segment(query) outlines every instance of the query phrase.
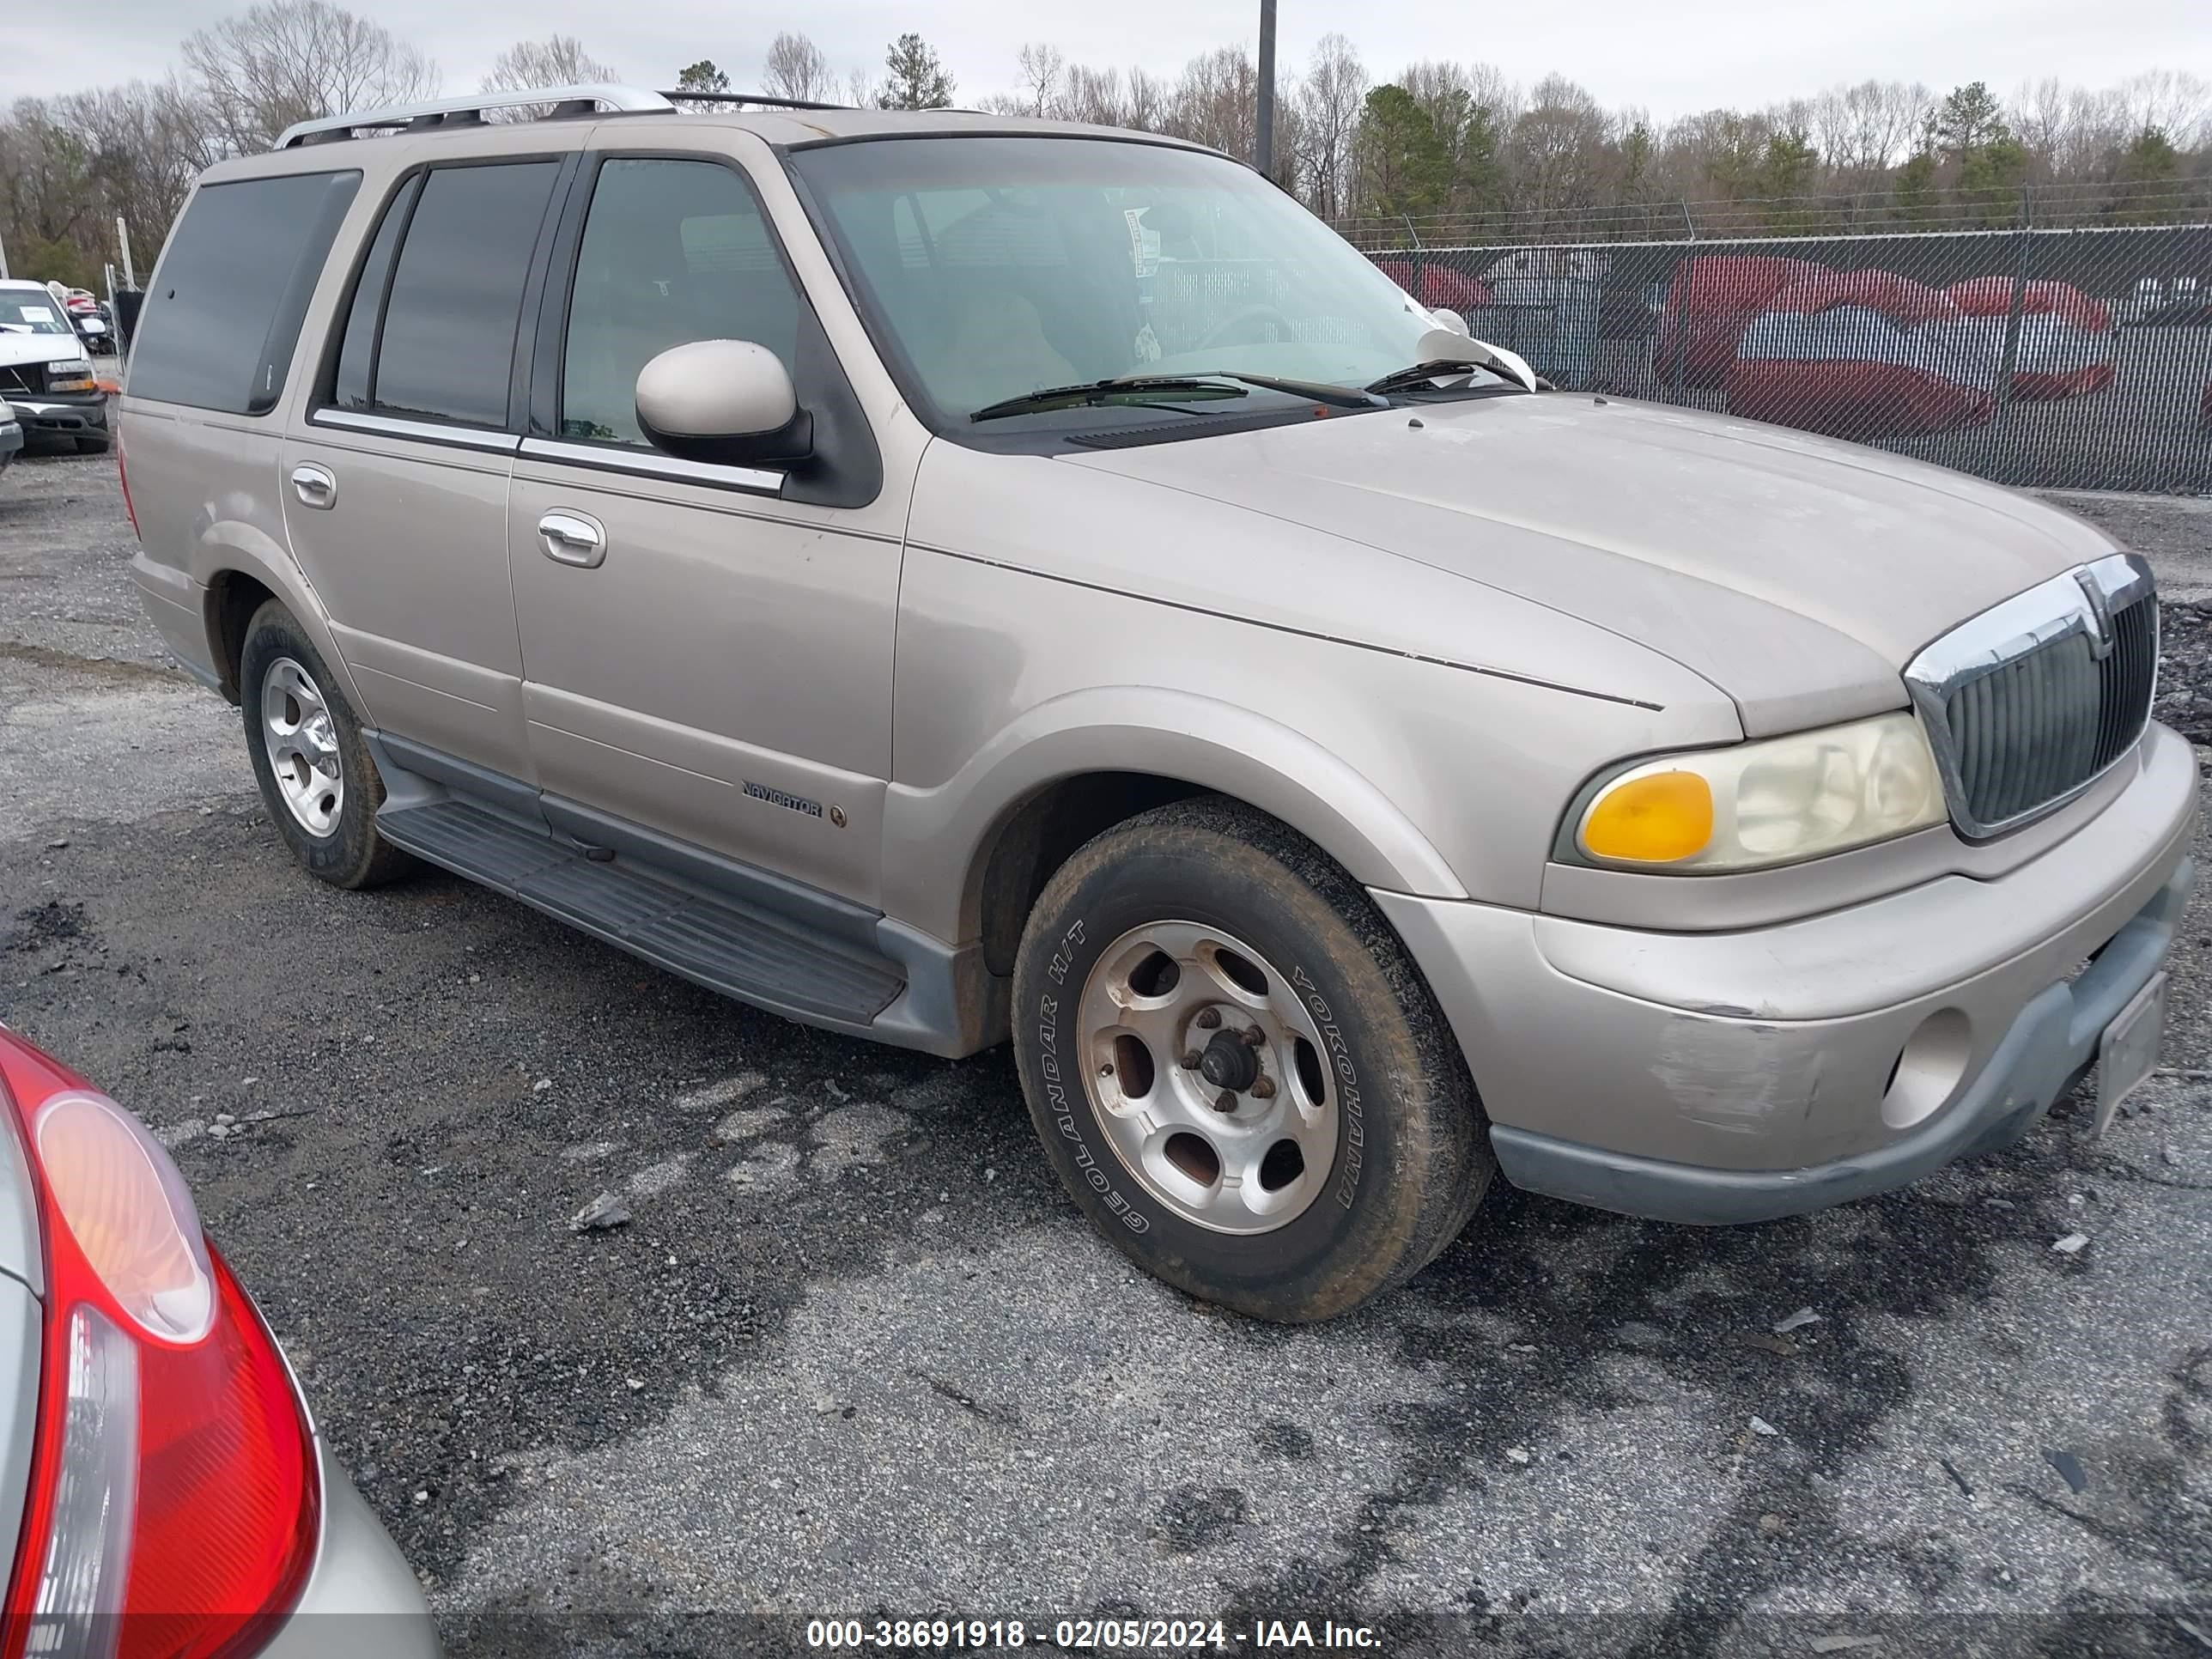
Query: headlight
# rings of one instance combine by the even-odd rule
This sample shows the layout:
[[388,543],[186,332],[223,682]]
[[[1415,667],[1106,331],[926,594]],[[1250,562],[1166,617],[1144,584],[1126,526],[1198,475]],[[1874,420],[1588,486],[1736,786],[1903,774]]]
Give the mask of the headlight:
[[1942,823],[1948,815],[1940,775],[1923,729],[1915,715],[1902,712],[1790,736],[1641,763],[1606,781],[1585,805],[1575,827],[1574,847],[1592,862],[1618,867],[1692,872],[1736,871],[1804,860]]
[[49,362],[46,366],[47,390],[54,392],[90,391],[95,388],[91,364],[87,361]]

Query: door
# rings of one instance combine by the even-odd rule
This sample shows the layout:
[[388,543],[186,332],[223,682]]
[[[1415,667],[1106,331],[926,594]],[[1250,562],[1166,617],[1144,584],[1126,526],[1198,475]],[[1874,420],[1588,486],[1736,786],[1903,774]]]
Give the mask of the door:
[[[528,744],[543,790],[866,904],[878,896],[881,812],[890,766],[891,665],[905,486],[825,492],[805,481],[874,464],[874,444],[745,173],[723,157],[616,152],[590,161],[573,256],[556,255],[532,392],[533,428],[515,462],[507,524]],[[744,338],[770,348],[792,371],[802,407],[817,411],[817,443],[846,447],[790,475],[675,459],[647,446],[635,420],[635,380],[647,361],[669,347],[701,338]]]
[[514,777],[528,775],[520,697],[521,661],[507,566],[507,495],[523,403],[514,392],[517,326],[565,161],[559,157],[440,166],[408,176],[387,205],[356,282],[329,381],[287,441],[283,466],[288,531],[295,556],[323,603],[373,725]]

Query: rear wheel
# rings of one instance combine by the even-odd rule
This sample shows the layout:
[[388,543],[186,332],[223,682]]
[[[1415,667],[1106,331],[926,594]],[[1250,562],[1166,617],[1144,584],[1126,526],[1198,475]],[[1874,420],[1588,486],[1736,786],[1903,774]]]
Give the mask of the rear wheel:
[[1030,917],[1015,974],[1017,1051],[1026,1098],[1048,1157],[1077,1201],[1115,1243],[1150,1272],[1196,1296],[1266,1319],[1309,1322],[1345,1311],[1413,1276],[1462,1231],[1496,1167],[1466,1066],[1419,973],[1363,890],[1316,848],[1275,821],[1236,803],[1201,798],[1133,817],[1085,845],[1054,875]]
[[272,821],[307,872],[336,886],[361,889],[387,882],[415,867],[413,857],[381,839],[374,820],[385,793],[358,723],[318,650],[288,609],[272,599],[258,609],[248,625],[240,659],[241,703],[252,763]]

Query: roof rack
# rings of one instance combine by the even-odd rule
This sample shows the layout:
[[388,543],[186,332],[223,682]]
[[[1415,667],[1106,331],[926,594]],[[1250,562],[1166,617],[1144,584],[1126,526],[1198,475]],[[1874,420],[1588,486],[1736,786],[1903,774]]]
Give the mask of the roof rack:
[[664,99],[679,102],[725,103],[757,106],[768,108],[805,110],[850,110],[855,106],[752,93],[686,90],[665,90],[657,94]]
[[481,125],[484,111],[552,104],[553,117],[572,117],[601,112],[672,112],[675,106],[669,98],[657,92],[608,84],[576,84],[550,88],[483,93],[349,113],[296,123],[282,131],[274,148],[279,149],[347,139],[361,130],[430,130],[446,126]]

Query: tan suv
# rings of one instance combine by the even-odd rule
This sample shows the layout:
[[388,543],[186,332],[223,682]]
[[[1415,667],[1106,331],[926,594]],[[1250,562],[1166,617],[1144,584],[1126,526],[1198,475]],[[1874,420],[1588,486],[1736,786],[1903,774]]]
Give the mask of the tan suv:
[[1078,1203],[1137,1262],[1188,1291],[1271,1319],[1324,1317],[1407,1279],[1462,1230],[1495,1171],[1536,1192],[1686,1223],[1772,1218],[1881,1190],[2022,1133],[2094,1066],[2104,1115],[2154,1061],[2166,948],[2189,887],[2197,772],[2185,742],[2149,723],[2158,621],[2148,568],[2090,526],[2028,499],[1912,461],[1744,422],[1553,390],[1426,310],[1261,176],[1214,153],[1158,137],[965,114],[792,109],[684,115],[657,94],[576,87],[519,94],[542,118],[487,124],[483,98],[314,124],[203,178],[155,274],[124,404],[143,594],[177,653],[241,708],[271,817],[313,874],[362,888],[428,859],[733,997],[837,1030],[954,1056],[1011,1040],[1043,1146]]

